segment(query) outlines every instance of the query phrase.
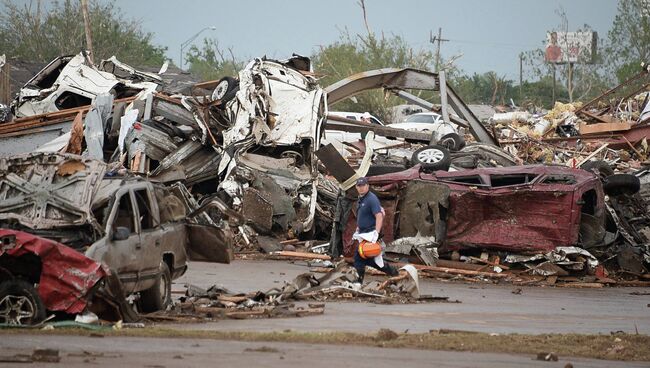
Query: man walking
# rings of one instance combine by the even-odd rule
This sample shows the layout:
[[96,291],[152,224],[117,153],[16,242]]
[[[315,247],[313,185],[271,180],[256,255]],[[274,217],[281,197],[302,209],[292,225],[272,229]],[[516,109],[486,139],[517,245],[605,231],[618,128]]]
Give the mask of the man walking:
[[[373,243],[377,242],[383,225],[384,213],[379,200],[375,194],[370,191],[367,177],[360,177],[356,183],[356,188],[359,194],[357,209],[357,227],[352,239],[359,241],[365,240]],[[362,258],[359,254],[358,245],[354,247],[354,266],[359,276],[359,282],[363,283],[365,272],[365,267],[369,266],[393,276],[398,274],[397,270],[383,261],[382,255],[373,258],[367,259]]]

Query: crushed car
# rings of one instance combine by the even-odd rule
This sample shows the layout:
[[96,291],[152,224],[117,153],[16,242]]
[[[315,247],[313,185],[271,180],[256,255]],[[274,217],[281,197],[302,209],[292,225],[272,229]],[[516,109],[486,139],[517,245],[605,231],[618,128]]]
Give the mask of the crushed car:
[[[464,249],[485,249],[499,251],[510,251],[524,254],[546,253],[560,246],[589,245],[603,242],[606,234],[605,228],[606,212],[603,184],[596,174],[583,170],[557,166],[531,165],[496,168],[488,168],[451,172],[438,171],[426,172],[417,166],[405,171],[371,177],[369,181],[374,191],[379,197],[386,212],[384,231],[384,241],[389,243],[396,239],[415,236],[434,237],[441,253]],[[349,249],[354,221],[354,211],[350,210],[343,236],[344,245]]]
[[[183,275],[187,268],[187,253],[193,251],[191,244],[200,244],[201,255],[212,260],[228,263],[231,257],[228,229],[196,211],[198,205],[187,201],[184,185],[168,187],[154,184],[146,179],[113,170],[103,162],[71,154],[51,153],[34,153],[0,159],[0,226],[3,242],[0,258],[0,281],[15,286],[0,289],[5,294],[0,294],[0,319],[15,321],[2,300],[15,297],[14,290],[38,283],[37,291],[46,310],[79,314],[94,293],[89,292],[99,280],[110,274],[118,278],[121,292],[128,294],[139,293],[138,307],[140,311],[147,312],[166,308],[171,301],[171,281]],[[43,313],[39,312],[29,321],[38,322]]]
[[129,66],[118,61],[115,57],[102,61],[98,67],[92,64],[84,53],[74,55],[58,57],[49,63],[22,87],[12,105],[13,115],[17,118],[49,113],[67,109],[90,105],[95,96],[105,93],[111,93],[116,98],[123,98],[133,96],[143,91],[156,91],[163,82],[160,76],[152,73],[140,72]]

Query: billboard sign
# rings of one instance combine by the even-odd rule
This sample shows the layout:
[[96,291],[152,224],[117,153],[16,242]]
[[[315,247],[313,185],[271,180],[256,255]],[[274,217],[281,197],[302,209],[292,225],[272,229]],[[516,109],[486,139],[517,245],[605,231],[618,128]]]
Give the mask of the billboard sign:
[[545,50],[545,61],[549,63],[559,64],[568,63],[593,63],[596,55],[597,45],[597,32],[547,32],[547,42]]

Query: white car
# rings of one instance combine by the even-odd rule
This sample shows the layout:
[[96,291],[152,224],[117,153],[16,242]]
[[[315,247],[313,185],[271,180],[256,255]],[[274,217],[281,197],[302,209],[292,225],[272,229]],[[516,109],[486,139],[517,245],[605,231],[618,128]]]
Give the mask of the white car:
[[387,125],[388,127],[421,132],[432,133],[437,144],[447,148],[452,151],[457,151],[461,149],[465,146],[465,142],[454,124],[447,123],[443,120],[442,115],[432,112],[425,112],[411,115],[406,118],[404,122],[391,124]]
[[[332,144],[343,157],[349,156],[349,152],[344,143],[353,143],[363,139],[361,132],[359,133],[325,129],[325,134],[321,142],[322,145]],[[364,118],[368,119],[373,124],[380,126],[384,126],[384,124],[376,117],[368,113],[346,112],[335,112],[331,111],[327,114],[353,120],[360,121]]]

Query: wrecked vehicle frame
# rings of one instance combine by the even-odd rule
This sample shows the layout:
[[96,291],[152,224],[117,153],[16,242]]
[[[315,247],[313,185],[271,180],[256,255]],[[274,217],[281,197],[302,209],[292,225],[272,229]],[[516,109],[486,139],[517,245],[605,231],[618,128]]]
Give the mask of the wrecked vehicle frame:
[[[497,168],[486,168],[454,172],[437,171],[432,173],[423,172],[418,166],[401,172],[369,177],[370,185],[379,198],[386,212],[384,239],[387,243],[399,238],[415,236],[434,236],[441,252],[466,249],[489,249],[499,251],[510,251],[522,254],[546,253],[560,246],[571,246],[587,242],[594,243],[603,242],[606,214],[602,184],[597,176],[587,171],[557,166],[532,165]],[[342,239],[347,255],[350,250],[355,211],[350,209]],[[354,207],[350,199],[339,199],[350,203],[341,207]]]
[[[226,229],[198,217],[188,218],[186,213],[193,212],[195,206],[183,199],[183,186],[162,187],[139,177],[128,177],[117,175],[102,162],[69,154],[47,153],[35,153],[0,159],[0,227],[26,233],[39,239],[41,243],[57,249],[65,248],[64,253],[72,250],[92,264],[101,264],[106,273],[116,275],[119,280],[120,288],[125,294],[140,292],[139,306],[142,311],[151,311],[161,309],[171,302],[171,281],[181,276],[187,269],[187,251],[191,250],[191,244],[212,240],[210,247],[223,248],[218,261],[229,263],[232,257]],[[33,281],[38,279],[42,269],[50,268],[62,269],[71,268],[81,275],[82,271],[75,268],[75,257],[68,257],[70,264],[66,265],[65,257],[58,259],[56,265],[49,264],[47,259],[33,252],[39,258],[37,267],[16,270],[14,266],[23,264],[7,253],[3,259],[4,278],[19,275]],[[86,293],[79,289],[77,294],[59,295],[64,299],[80,299]],[[47,291],[57,288],[39,288],[44,301],[52,300]],[[63,310],[56,303],[44,306],[52,311]],[[64,308],[70,313],[79,313],[78,309]],[[223,242],[216,244],[214,236]],[[61,283],[71,282],[61,277]]]

